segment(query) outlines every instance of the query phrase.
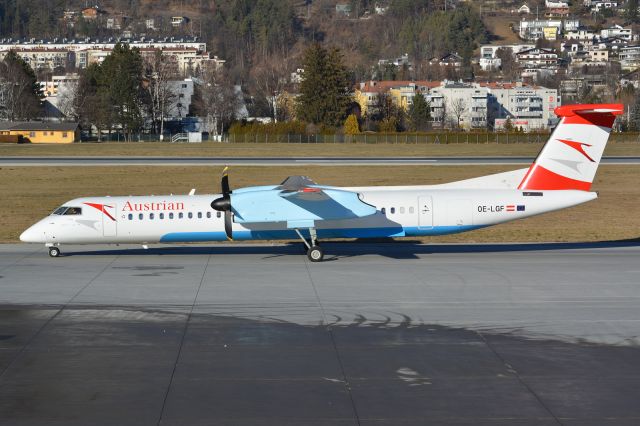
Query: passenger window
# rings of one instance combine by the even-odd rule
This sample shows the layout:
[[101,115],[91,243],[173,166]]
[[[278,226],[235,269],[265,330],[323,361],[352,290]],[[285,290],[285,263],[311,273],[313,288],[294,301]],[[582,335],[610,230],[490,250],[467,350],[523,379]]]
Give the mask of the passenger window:
[[191,212],[188,213],[188,218],[191,219],[193,218],[193,213]]
[[202,212],[198,212],[198,214],[197,215],[200,220],[202,217]]
[[142,213],[140,213],[139,216],[139,220],[143,220],[144,217]]
[[414,207],[409,207],[409,213],[412,214],[414,213]]
[[399,213],[402,214],[406,213],[405,212],[405,208],[404,207],[400,207],[399,209]]
[[381,208],[381,212],[382,214],[386,214],[386,208],[382,207],[384,208]]
[[149,215],[149,219],[153,220],[155,216],[154,213],[150,213]]
[[129,213],[131,214],[128,214],[128,218],[130,221],[133,220],[133,214]]
[[221,213],[219,210],[216,214],[217,219],[218,218],[221,218]]
[[64,213],[64,215],[81,215],[81,208],[77,207],[69,207]]
[[171,211],[171,213],[169,213],[169,219],[174,219],[174,215]]
[[206,216],[207,214],[207,218],[211,218],[212,214],[211,216],[211,212],[207,212]]
[[159,213],[159,219],[164,219],[164,213]]
[[179,219],[182,219],[184,216],[182,212],[180,212],[179,215]]
[[390,209],[390,213],[393,214],[395,214],[395,207],[391,207]]

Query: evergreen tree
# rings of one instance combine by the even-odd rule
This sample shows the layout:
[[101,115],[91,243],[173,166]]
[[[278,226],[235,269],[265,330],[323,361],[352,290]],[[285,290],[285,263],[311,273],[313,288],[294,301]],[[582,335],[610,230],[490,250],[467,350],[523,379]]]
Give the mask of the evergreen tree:
[[356,115],[352,114],[350,115],[349,115],[345,121],[344,126],[344,130],[345,134],[350,135],[355,135],[360,133],[358,121]]
[[638,10],[639,4],[638,0],[629,0],[627,3],[626,7],[626,11],[627,19],[633,23],[637,23],[638,21]]
[[300,85],[300,95],[298,99],[298,118],[316,124],[323,124],[331,126],[338,126],[342,124],[346,116],[348,108],[352,100],[350,94],[348,77],[346,68],[343,63],[341,53],[336,49],[328,50],[316,43],[307,49],[304,55],[303,66],[304,72],[302,81]]
[[513,123],[512,125],[511,117],[507,117],[507,118],[504,123],[503,126],[504,131],[508,132],[512,132],[514,128]]
[[408,113],[411,123],[412,130],[427,130],[431,119],[430,110],[430,106],[423,95],[419,93],[414,96],[412,105],[410,107]]
[[34,72],[30,65],[13,51],[10,51],[0,63],[0,107],[0,116],[1,116],[11,121],[16,120],[29,120],[38,116],[41,111],[41,100],[43,95]]
[[101,66],[99,86],[108,93],[114,123],[121,127],[128,137],[133,132],[139,131],[143,124],[141,107],[143,101],[142,86],[143,63],[138,49],[132,49],[126,44],[117,43],[112,52],[104,61]]

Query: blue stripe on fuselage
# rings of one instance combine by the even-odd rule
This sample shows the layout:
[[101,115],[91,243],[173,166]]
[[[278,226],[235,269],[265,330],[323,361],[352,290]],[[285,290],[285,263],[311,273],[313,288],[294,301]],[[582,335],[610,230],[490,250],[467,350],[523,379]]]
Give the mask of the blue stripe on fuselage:
[[[430,228],[407,227],[369,228],[317,229],[318,239],[333,238],[371,238],[444,235],[469,231],[485,227],[477,225],[469,225],[467,226],[438,226]],[[224,232],[176,232],[166,234],[161,237],[160,242],[192,242],[223,241],[228,239]],[[299,238],[294,230],[243,230],[233,232],[234,240],[262,240],[295,239]],[[307,235],[308,231],[304,230],[303,235]]]

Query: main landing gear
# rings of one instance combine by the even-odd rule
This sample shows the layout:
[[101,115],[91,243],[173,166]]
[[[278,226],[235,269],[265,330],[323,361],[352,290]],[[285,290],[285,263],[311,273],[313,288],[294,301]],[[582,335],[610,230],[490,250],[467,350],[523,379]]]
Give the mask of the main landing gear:
[[61,255],[61,251],[59,247],[55,246],[51,246],[48,248],[49,252],[49,256],[52,257],[58,257]]
[[324,257],[324,253],[317,240],[317,234],[315,228],[309,228],[310,236],[311,238],[309,242],[300,232],[297,228],[295,230],[298,235],[303,241],[307,249],[307,255],[308,259],[312,262],[321,262]]

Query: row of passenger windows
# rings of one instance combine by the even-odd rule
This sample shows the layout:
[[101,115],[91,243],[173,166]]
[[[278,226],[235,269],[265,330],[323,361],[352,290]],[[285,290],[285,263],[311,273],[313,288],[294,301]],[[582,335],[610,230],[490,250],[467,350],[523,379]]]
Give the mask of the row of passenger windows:
[[[394,207],[390,207],[389,209],[389,213],[392,214],[396,214],[397,210],[398,212],[400,214],[405,214],[405,207],[400,207],[397,209]],[[415,213],[414,207],[409,207],[408,209],[408,213],[411,214]],[[385,207],[381,208],[381,214],[386,214],[386,208]]]
[[[178,212],[175,216],[173,212],[167,214],[163,213],[154,214],[156,213],[148,213],[147,219],[154,220],[156,217],[160,220],[166,219],[164,218],[173,219],[177,217],[177,219],[183,219],[186,215],[182,212]],[[201,212],[197,212],[195,215],[191,212],[187,212],[186,217],[189,219],[196,217],[201,220],[204,216],[206,216],[206,218],[212,218],[212,212],[206,212],[206,215]],[[139,212],[138,217],[139,220],[145,220],[145,214]],[[134,216],[131,212],[128,215],[128,220],[133,220]],[[216,217],[219,218],[221,217],[221,212],[216,212]]]

